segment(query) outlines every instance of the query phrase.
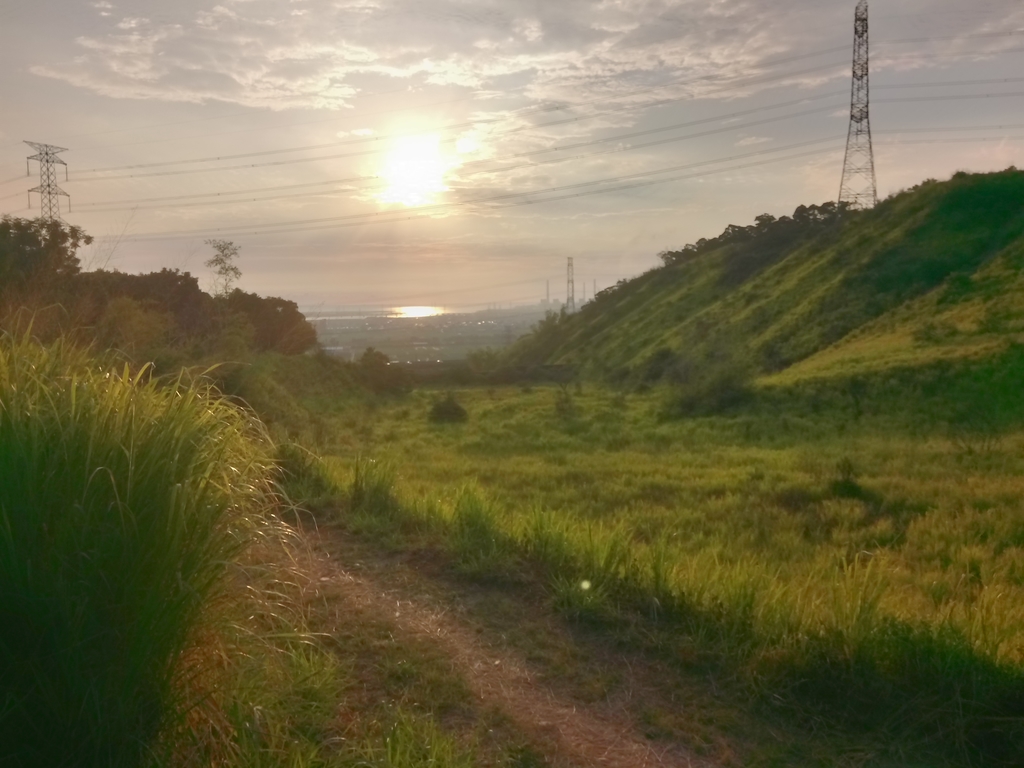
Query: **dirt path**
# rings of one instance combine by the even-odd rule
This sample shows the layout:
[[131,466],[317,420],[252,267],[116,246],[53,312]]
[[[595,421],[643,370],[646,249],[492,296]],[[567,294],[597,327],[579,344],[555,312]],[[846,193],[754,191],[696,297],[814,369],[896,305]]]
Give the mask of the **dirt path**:
[[538,682],[538,675],[523,658],[508,649],[498,647],[437,600],[406,583],[383,563],[369,563],[366,552],[347,552],[342,533],[330,532],[307,532],[309,563],[302,568],[309,574],[318,597],[337,607],[369,611],[393,624],[396,631],[410,637],[429,640],[451,660],[452,666],[483,705],[497,708],[556,765],[619,768],[693,768],[711,765],[688,754],[676,745],[658,746],[638,733],[630,717],[611,705],[579,705]]

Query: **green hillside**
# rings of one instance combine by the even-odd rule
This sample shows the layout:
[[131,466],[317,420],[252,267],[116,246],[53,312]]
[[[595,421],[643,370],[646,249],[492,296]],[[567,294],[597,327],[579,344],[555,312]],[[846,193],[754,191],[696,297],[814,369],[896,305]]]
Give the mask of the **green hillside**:
[[947,182],[927,181],[864,212],[845,211],[832,205],[798,209],[792,217],[761,216],[753,227],[729,227],[720,237],[662,255],[665,265],[603,292],[573,316],[549,319],[509,351],[509,362],[516,366],[558,363],[574,364],[593,377],[637,383],[682,377],[712,361],[729,359],[767,377],[766,383],[919,365],[956,357],[989,355],[1024,337],[1024,173],[1010,169],[994,174],[957,174]]

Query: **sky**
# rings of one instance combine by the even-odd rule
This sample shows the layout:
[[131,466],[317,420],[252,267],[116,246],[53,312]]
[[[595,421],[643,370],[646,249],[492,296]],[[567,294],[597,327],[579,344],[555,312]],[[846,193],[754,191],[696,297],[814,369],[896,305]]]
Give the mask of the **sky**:
[[[658,265],[658,252],[718,234],[727,224],[750,224],[758,214],[787,215],[798,205],[833,201],[838,195],[849,116],[854,3],[848,0],[179,0],[4,0],[0,5],[0,214],[29,217],[39,214],[38,167],[25,140],[62,146],[62,217],[96,238],[80,255],[85,267],[140,272],[169,268],[190,271],[209,286],[210,239],[230,240],[240,247],[241,289],[291,299],[308,309],[426,305],[462,310],[565,298],[567,257],[573,257],[577,300]],[[879,197],[961,170],[977,172],[1024,166],[1024,4],[1016,0],[875,0],[870,5],[872,127]]]

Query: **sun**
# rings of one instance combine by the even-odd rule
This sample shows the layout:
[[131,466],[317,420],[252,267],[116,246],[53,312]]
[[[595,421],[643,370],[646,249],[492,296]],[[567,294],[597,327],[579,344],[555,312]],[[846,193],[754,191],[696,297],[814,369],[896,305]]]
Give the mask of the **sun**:
[[439,134],[400,137],[388,155],[380,175],[388,185],[378,198],[381,202],[401,204],[412,207],[434,202],[437,195],[447,190],[444,177],[451,166],[441,151]]

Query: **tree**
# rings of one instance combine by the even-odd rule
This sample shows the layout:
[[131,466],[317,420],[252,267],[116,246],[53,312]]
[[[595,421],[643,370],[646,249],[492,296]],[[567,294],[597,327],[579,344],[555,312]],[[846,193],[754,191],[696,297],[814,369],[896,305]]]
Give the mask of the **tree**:
[[3,216],[0,220],[0,287],[18,288],[37,281],[50,287],[78,274],[81,269],[76,253],[79,247],[92,242],[92,238],[79,228],[57,220],[36,219],[32,220]]
[[316,331],[299,310],[295,302],[276,297],[262,297],[254,293],[248,293],[236,288],[226,298],[226,302],[231,311],[245,315],[253,327],[255,348],[259,351],[271,350],[288,355],[301,354],[316,343]]
[[204,242],[215,250],[215,254],[205,262],[206,266],[214,271],[215,279],[213,292],[215,296],[220,297],[228,296],[234,283],[241,277],[241,271],[235,263],[241,248],[229,240],[211,239]]

